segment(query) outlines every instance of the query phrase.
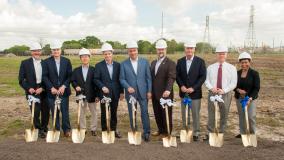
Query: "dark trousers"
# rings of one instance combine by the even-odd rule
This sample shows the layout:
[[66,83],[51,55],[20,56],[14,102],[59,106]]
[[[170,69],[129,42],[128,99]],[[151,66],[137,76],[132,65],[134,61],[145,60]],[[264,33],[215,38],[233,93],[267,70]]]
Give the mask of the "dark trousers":
[[[60,119],[59,115],[61,115],[58,113],[61,112],[62,118],[62,129],[64,133],[68,132],[72,129],[71,128],[69,117],[69,97],[59,97],[62,99],[60,107],[60,111],[58,109],[57,111],[56,124],[55,126],[56,130],[60,130],[60,123],[59,119]],[[48,102],[50,109],[52,113],[52,118],[54,115],[54,111],[55,103],[54,105],[55,98],[48,97]],[[53,118],[52,119],[53,121]]]
[[48,130],[48,126],[50,113],[50,109],[47,101],[47,97],[46,94],[42,94],[40,99],[41,101],[41,109],[40,107],[41,111],[41,127],[46,133]]
[[[167,128],[166,113],[165,109],[160,105],[160,99],[158,99],[154,97],[152,97],[153,109],[154,113],[157,126],[160,134],[166,134],[167,132]],[[168,107],[169,121],[170,133],[172,130],[172,107]]]
[[[117,112],[118,104],[119,100],[112,100],[110,104],[109,103],[110,107],[110,128],[112,131],[116,131],[117,123]],[[102,131],[106,131],[107,130],[106,117],[106,105],[103,103],[100,104],[101,110],[101,121]]]

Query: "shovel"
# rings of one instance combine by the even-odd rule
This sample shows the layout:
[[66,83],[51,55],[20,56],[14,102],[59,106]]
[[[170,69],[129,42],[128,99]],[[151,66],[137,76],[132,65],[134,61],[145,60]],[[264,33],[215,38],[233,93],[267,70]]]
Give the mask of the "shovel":
[[72,139],[73,143],[83,143],[85,136],[86,129],[81,129],[80,126],[80,115],[82,104],[83,106],[85,96],[81,94],[77,96],[76,99],[77,101],[78,99],[78,112],[77,127],[76,129],[72,129]]
[[104,102],[105,104],[106,117],[107,127],[107,131],[102,131],[102,142],[105,144],[109,144],[114,143],[115,139],[115,132],[110,130],[110,125],[109,110],[109,104],[111,101],[112,100],[108,97],[103,96],[105,97],[101,100],[103,104]]
[[189,130],[188,127],[188,112],[190,112],[191,106],[191,99],[187,96],[186,98],[185,96],[184,102],[186,111],[185,112],[186,116],[184,117],[186,118],[185,122],[186,126],[185,124],[185,129],[181,130],[180,133],[180,141],[183,143],[189,143],[191,142],[192,134],[192,130]]
[[241,135],[242,139],[243,145],[246,147],[250,146],[257,147],[257,138],[255,134],[250,134],[249,128],[248,113],[248,108],[249,104],[248,102],[244,109],[245,113],[246,125],[246,134],[243,134]]
[[161,105],[162,105],[166,112],[165,114],[166,114],[167,131],[167,135],[168,133],[167,137],[165,137],[161,140],[163,140],[163,146],[166,147],[177,147],[176,137],[172,136],[170,130],[169,121],[168,108],[169,106],[173,106],[173,104],[171,100],[169,99],[166,100],[162,98],[160,100]]
[[48,131],[46,139],[47,144],[48,143],[54,143],[59,141],[60,135],[60,131],[56,130],[55,126],[56,122],[57,112],[60,108],[61,100],[57,94],[55,102],[54,111],[53,123],[52,130],[50,131]]
[[216,96],[212,96],[211,95],[210,100],[213,101],[215,109],[215,124],[214,131],[213,133],[209,133],[209,142],[210,146],[217,147],[222,147],[223,145],[223,140],[224,142],[223,138],[224,134],[223,133],[219,133],[218,129],[218,125],[217,121],[218,113],[217,108],[218,110],[218,105],[217,103],[219,102],[224,103],[223,99],[221,97],[223,96],[219,95],[214,95]]
[[132,96],[130,96],[129,104],[130,102],[132,105],[132,131],[128,132],[128,140],[129,144],[140,145],[142,140],[141,139],[141,132],[139,132],[137,131],[136,122],[136,114],[137,108],[135,106],[136,102],[137,103],[136,99]]
[[37,141],[38,137],[39,130],[37,129],[35,129],[34,124],[34,116],[35,104],[36,102],[40,103],[40,100],[39,99],[34,97],[30,95],[28,97],[29,104],[33,105],[32,106],[31,124],[31,129],[26,129],[25,132],[25,138],[26,142],[33,142]]

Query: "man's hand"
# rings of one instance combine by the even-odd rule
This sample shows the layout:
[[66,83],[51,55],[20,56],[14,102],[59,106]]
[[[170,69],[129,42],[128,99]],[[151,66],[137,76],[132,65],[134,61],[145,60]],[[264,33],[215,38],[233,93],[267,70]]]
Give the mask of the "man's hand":
[[187,92],[187,88],[184,86],[182,86],[181,89],[182,92],[186,93]]
[[100,102],[100,101],[99,97],[96,97],[95,100],[96,103]]
[[210,90],[213,94],[217,94],[218,93],[218,89],[217,88],[213,88]]
[[104,94],[108,94],[109,93],[109,89],[107,87],[103,87],[102,90]]
[[224,90],[221,89],[217,89],[217,93],[220,95],[221,95],[225,94]]
[[133,94],[135,91],[135,89],[131,87],[130,87],[126,90],[128,90],[128,93]]
[[81,90],[81,87],[78,86],[74,89],[78,92],[82,91]]
[[192,93],[194,92],[194,89],[191,87],[187,89],[187,93],[191,94]]
[[123,100],[124,98],[124,94],[122,92],[120,95],[120,98],[118,99]]
[[150,92],[147,93],[147,98],[148,100],[152,98],[152,93]]
[[246,95],[246,91],[241,89],[237,89],[238,92],[242,95]]
[[51,89],[51,93],[54,95],[58,94],[58,90],[53,87]]
[[31,88],[27,91],[31,94],[34,94],[35,92],[36,91],[32,88]]
[[36,95],[37,95],[41,94],[43,90],[43,88],[39,88],[35,91]]
[[62,86],[58,89],[59,94],[63,95],[65,91],[65,89],[66,87],[64,85]]
[[169,97],[170,93],[170,91],[166,90],[165,92],[164,90],[162,97],[166,97],[165,98]]

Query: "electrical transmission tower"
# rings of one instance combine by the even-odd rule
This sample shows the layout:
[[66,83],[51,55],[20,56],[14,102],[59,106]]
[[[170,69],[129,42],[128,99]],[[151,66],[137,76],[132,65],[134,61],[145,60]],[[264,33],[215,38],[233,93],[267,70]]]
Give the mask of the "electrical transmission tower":
[[209,16],[206,16],[206,25],[204,33],[203,42],[205,42],[210,43],[210,39],[209,26]]
[[162,16],[161,29],[161,38],[164,38],[164,15],[162,11]]
[[246,44],[245,48],[247,48],[250,53],[254,53],[254,52],[256,45],[255,29],[254,26],[254,7],[255,6],[251,5],[250,14],[249,26],[245,42],[245,46]]

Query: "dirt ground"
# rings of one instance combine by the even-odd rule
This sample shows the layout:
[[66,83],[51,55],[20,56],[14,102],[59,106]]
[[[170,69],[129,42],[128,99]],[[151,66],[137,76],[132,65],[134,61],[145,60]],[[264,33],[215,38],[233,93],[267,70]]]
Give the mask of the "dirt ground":
[[190,144],[181,144],[179,143],[177,148],[164,148],[161,142],[156,141],[148,143],[144,143],[139,146],[130,146],[125,139],[120,140],[111,145],[102,144],[98,138],[94,140],[89,138],[84,144],[73,144],[70,142],[61,142],[57,144],[48,144],[43,141],[28,144],[23,141],[15,140],[5,140],[0,143],[0,159],[7,160],[36,160],[40,159],[45,160],[56,159],[61,160],[65,159],[72,160],[85,160],[89,159],[110,160],[125,160],[129,159],[140,160],[168,159],[175,160],[191,159],[202,160],[210,160],[214,159],[223,160],[255,160],[253,159],[262,160],[283,160],[284,156],[284,143],[264,140],[259,140],[259,144],[257,148],[244,148],[241,143],[241,139],[231,139],[225,141],[224,147],[220,148],[214,148],[203,142],[199,142]]

